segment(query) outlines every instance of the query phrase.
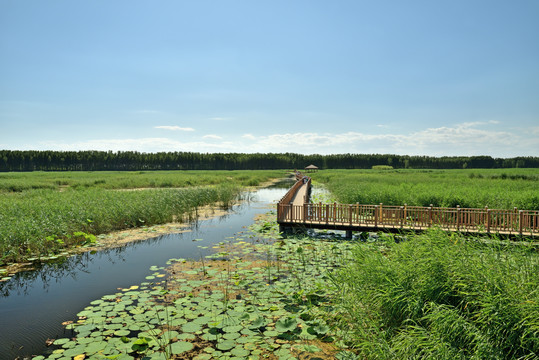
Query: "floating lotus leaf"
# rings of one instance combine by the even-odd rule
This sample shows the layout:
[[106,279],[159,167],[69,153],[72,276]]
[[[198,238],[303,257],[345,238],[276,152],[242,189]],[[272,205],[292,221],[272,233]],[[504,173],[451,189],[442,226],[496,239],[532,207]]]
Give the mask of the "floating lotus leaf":
[[172,343],[170,347],[171,353],[176,355],[181,354],[185,352],[191,351],[194,347],[194,344],[189,342],[181,341],[177,341],[179,342]]
[[67,357],[69,358],[74,357],[81,354],[84,354],[85,350],[85,346],[83,345],[79,345],[75,347],[70,349],[65,350],[62,355],[63,357]]
[[65,344],[71,340],[68,338],[59,338],[61,339],[57,339],[54,341],[54,345],[61,345]]
[[240,333],[236,332],[228,332],[223,335],[224,340],[225,339],[230,340],[238,339],[241,336]]
[[257,317],[256,317],[250,325],[249,327],[250,329],[254,329],[259,328],[265,325],[266,323],[265,319],[263,317],[259,316]]
[[196,338],[196,336],[194,334],[190,333],[182,333],[177,337],[179,341],[180,340],[195,340]]
[[246,349],[241,346],[237,346],[229,352],[231,353],[231,354],[238,357],[243,358],[247,357],[250,353],[250,351]]
[[79,344],[87,344],[91,342],[95,341],[95,339],[91,337],[79,337],[77,340]]
[[74,341],[70,340],[68,341],[63,344],[62,343],[62,348],[66,349],[70,349],[75,347],[78,344]]
[[135,308],[131,310],[130,309],[130,313],[135,314],[140,314],[144,313],[145,310],[144,309],[140,307],[137,307]]
[[175,327],[183,325],[187,323],[187,320],[186,320],[182,318],[174,318],[170,323],[170,325]]
[[122,324],[114,323],[110,324],[108,324],[104,326],[106,329],[111,330],[118,330],[122,328],[123,326]]
[[101,341],[96,341],[98,342],[94,342],[87,345],[86,349],[86,353],[91,355],[103,350],[104,350],[107,345],[107,342]]
[[324,335],[328,333],[329,331],[329,327],[325,324],[321,323],[314,326],[309,327],[308,329],[309,333],[317,335]]
[[130,334],[130,331],[128,330],[118,330],[114,332],[114,335],[122,337],[122,336],[126,336]]
[[185,332],[190,333],[199,331],[202,329],[202,325],[194,322],[189,322],[183,325],[182,326],[182,331]]
[[243,327],[239,325],[231,325],[233,326],[229,326],[223,327],[223,331],[227,332],[228,333],[235,333],[241,331]]
[[203,325],[207,325],[208,323],[212,321],[212,319],[210,317],[206,316],[200,316],[193,320],[193,322],[199,324]]
[[223,351],[227,351],[234,348],[236,345],[235,341],[233,340],[226,340],[219,342],[216,347],[218,349]]
[[263,333],[264,335],[265,336],[271,338],[279,336],[281,333],[281,332],[274,330],[267,330]]

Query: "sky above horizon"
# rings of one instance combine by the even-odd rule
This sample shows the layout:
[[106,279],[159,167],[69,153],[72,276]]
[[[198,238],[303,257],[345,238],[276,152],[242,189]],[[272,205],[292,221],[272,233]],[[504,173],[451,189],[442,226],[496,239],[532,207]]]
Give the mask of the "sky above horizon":
[[101,150],[155,152],[166,151],[329,154],[352,153],[443,156],[488,155],[496,157],[539,156],[539,2],[535,0],[504,1],[498,0],[388,1],[340,0],[336,1],[304,0],[140,1],[0,0],[0,150]]

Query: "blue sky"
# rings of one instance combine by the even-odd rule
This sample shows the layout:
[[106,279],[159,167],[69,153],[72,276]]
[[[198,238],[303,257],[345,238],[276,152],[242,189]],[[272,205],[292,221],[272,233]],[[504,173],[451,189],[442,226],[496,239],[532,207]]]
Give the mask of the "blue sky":
[[175,151],[219,152],[378,153],[442,156],[467,155],[489,155],[497,157],[539,156],[539,2],[535,0],[501,1],[497,0],[405,1],[234,0],[142,1],[0,0],[0,149],[71,150],[132,150],[144,152]]

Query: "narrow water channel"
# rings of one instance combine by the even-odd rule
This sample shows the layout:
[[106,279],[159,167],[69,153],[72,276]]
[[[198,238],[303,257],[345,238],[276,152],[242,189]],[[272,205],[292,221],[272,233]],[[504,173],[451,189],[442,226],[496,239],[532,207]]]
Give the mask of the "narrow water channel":
[[46,340],[65,336],[64,327],[60,324],[65,321],[76,320],[76,316],[88,303],[105,295],[117,292],[117,288],[129,287],[144,281],[152,265],[165,266],[166,261],[172,258],[200,259],[211,251],[199,247],[215,244],[244,230],[246,226],[251,225],[256,214],[266,212],[269,205],[279,200],[291,185],[291,182],[282,182],[271,187],[251,193],[250,200],[236,206],[225,216],[200,221],[192,225],[189,232],[177,234],[170,234],[131,243],[123,247],[74,256],[59,264],[46,264],[34,271],[21,272],[8,281],[0,283],[0,360],[9,360],[47,353]]

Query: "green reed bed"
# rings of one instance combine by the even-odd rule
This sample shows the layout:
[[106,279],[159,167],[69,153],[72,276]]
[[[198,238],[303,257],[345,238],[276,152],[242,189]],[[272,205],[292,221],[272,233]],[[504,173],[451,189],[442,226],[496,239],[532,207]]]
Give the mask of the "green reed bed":
[[17,192],[34,189],[58,189],[73,188],[77,189],[88,188],[119,189],[148,188],[161,188],[198,186],[219,184],[225,182],[231,182],[243,186],[256,186],[272,178],[278,178],[284,176],[284,171],[273,171],[139,171],[135,172],[125,171],[73,172],[52,172],[0,173],[0,192]]
[[[219,203],[228,206],[245,186],[255,186],[271,179],[284,176],[284,171],[175,171],[115,172],[56,172],[0,173],[0,265],[55,254],[69,247],[96,242],[95,235],[133,227],[166,223],[189,215],[198,207],[214,203]],[[138,189],[145,191],[122,191]]]
[[424,206],[454,207],[481,208],[485,207],[503,209],[511,209],[515,207],[528,210],[539,210],[539,169],[507,169],[503,170],[479,169],[471,170],[325,170],[312,175],[314,180],[327,186],[328,190],[342,203],[378,204]]
[[410,236],[407,240],[396,244],[390,236],[388,241],[359,246],[354,249],[354,261],[339,272],[334,279],[339,291],[342,306],[341,319],[343,327],[349,327],[348,342],[365,358],[378,359],[537,359],[539,354],[539,255],[537,248],[490,242],[486,243],[454,234],[431,232],[426,234]]
[[95,241],[91,234],[96,235],[116,230],[171,222],[190,215],[200,206],[217,203],[227,206],[237,197],[241,189],[237,184],[221,184],[216,186],[195,187],[180,189],[161,189],[137,191],[122,191],[95,189],[70,190],[61,192],[54,190],[31,190],[20,193],[12,193],[0,195],[0,260],[0,264],[34,257],[54,254],[70,246],[79,245]]

